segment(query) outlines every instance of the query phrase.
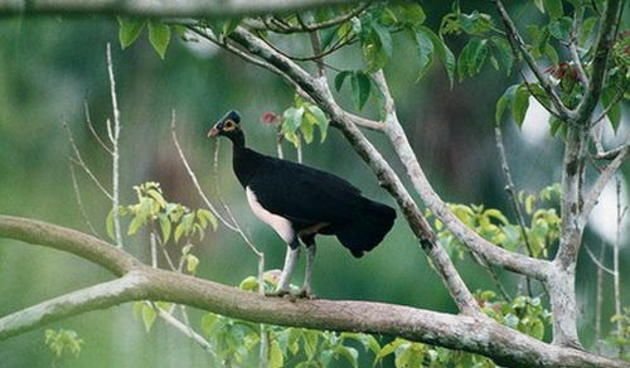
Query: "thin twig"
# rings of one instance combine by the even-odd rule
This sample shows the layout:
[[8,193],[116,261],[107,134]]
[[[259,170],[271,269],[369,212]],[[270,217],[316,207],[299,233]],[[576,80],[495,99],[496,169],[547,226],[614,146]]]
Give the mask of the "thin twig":
[[103,193],[108,199],[112,200],[113,198],[112,194],[103,186],[98,178],[92,172],[84,161],[77,146],[75,141],[71,129],[65,121],[61,123],[65,129],[66,129],[71,146],[74,152],[74,158],[71,158],[71,161],[80,166],[83,170],[88,176]]
[[[603,303],[603,269],[598,266],[597,273],[596,298],[595,323],[595,338],[597,351],[599,352],[600,349],[601,333],[602,307]],[[600,248],[599,262],[602,263],[604,259],[605,255],[605,247],[603,243]]]
[[114,125],[113,130],[108,123],[108,130],[110,133],[110,138],[112,145],[112,205],[115,239],[117,247],[122,248],[123,244],[119,210],[119,140],[121,127],[120,116],[120,112],[118,106],[115,81],[111,52],[111,44],[107,43],[106,55],[107,59],[107,68],[109,76],[110,88],[112,104]]
[[576,69],[578,77],[582,83],[585,89],[589,89],[589,82],[578,52],[578,37],[579,31],[582,26],[582,22],[584,14],[584,7],[579,6],[575,8],[569,44],[569,48],[570,54]]
[[[617,227],[616,231],[615,242],[613,248],[613,264],[614,276],[613,274],[614,286],[615,314],[620,317],[621,313],[621,302],[619,256],[619,249],[621,245],[621,228],[625,210],[622,212],[621,199],[621,181],[617,176],[616,181],[616,197],[617,201],[616,212],[616,223]],[[618,336],[622,336],[622,324],[621,319],[617,319],[616,325]],[[620,352],[624,348],[620,346]]]
[[[506,184],[505,189],[510,199],[514,211],[516,215],[520,230],[529,256],[533,258],[533,251],[530,243],[522,210],[518,200],[516,191],[507,159],[504,146],[501,129],[498,125],[494,128],[495,138],[502,170]],[[528,294],[531,298],[533,294],[530,277],[526,276],[526,283]]]
[[619,90],[617,92],[608,106],[604,106],[604,107],[600,115],[591,122],[591,126],[594,126],[604,119],[612,109],[613,108],[620,102],[628,88],[628,84],[626,84]]
[[74,169],[74,166],[72,162],[70,162],[69,165],[73,187],[78,206],[82,216],[91,233],[96,237],[100,237],[100,234],[96,231],[89,218],[83,204],[81,195],[78,183]]
[[343,23],[359,15],[371,5],[372,1],[367,1],[366,3],[359,6],[347,13],[331,19],[316,23],[310,23],[301,22],[299,26],[294,26],[284,22],[281,27],[276,27],[272,26],[265,19],[261,19],[262,25],[254,21],[256,20],[248,20],[247,25],[251,28],[259,30],[260,29],[265,29],[277,33],[289,34],[292,33],[305,33],[332,27]]
[[[588,246],[585,246],[586,251],[590,258],[596,266],[597,266],[598,270],[604,271],[613,276],[614,277],[616,273],[614,270],[607,267],[602,263],[602,261],[597,258],[592,252]],[[602,248],[604,248],[603,245]],[[601,254],[600,257],[601,259]]]
[[86,123],[87,123],[89,129],[93,136],[105,151],[109,153],[111,155],[113,155],[113,151],[107,146],[97,133],[92,123],[89,108],[87,101],[84,101],[84,107]]
[[544,73],[539,67],[531,54],[527,48],[515,25],[504,6],[501,0],[493,0],[506,29],[508,39],[513,46],[514,51],[518,50],[542,87],[548,95],[561,120],[569,120],[575,114],[565,106],[549,81],[544,75]]
[[177,329],[180,332],[194,341],[199,345],[207,352],[214,357],[217,358],[215,351],[211,344],[202,336],[196,332],[188,325],[182,322],[175,317],[170,314],[159,307],[154,307],[157,309],[159,317],[163,319],[166,323]]

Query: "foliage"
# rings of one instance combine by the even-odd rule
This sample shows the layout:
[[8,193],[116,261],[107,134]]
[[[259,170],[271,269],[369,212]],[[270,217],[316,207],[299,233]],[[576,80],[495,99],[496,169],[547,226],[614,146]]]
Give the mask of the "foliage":
[[70,356],[75,358],[79,356],[84,342],[74,330],[60,329],[56,331],[52,329],[45,329],[45,344],[54,355],[54,363],[66,357]]
[[[450,204],[449,206],[457,218],[484,238],[496,245],[512,251],[528,249],[533,257],[540,258],[546,258],[550,247],[559,240],[561,220],[554,207],[539,207],[540,205],[553,204],[560,198],[560,187],[558,183],[542,189],[538,194],[531,194],[521,191],[517,194],[517,201],[524,208],[528,223],[522,230],[519,224],[511,223],[505,215],[497,209],[491,208],[487,209],[482,205],[476,205]],[[437,231],[438,240],[447,250],[461,260],[469,248],[464,247],[461,243],[438,219],[434,219],[434,225]],[[527,243],[523,235],[523,230],[526,235]],[[428,217],[433,215],[427,211]]]
[[[391,342],[383,346],[376,357],[375,364],[393,353],[396,368],[409,367],[467,367],[490,368],[496,367],[492,360],[482,356],[461,351],[454,351],[421,343],[411,342],[401,338],[397,338]],[[475,296],[483,312],[498,322],[511,328],[516,329],[537,339],[542,339],[550,320],[550,313],[543,307],[539,298],[532,298],[520,296],[511,301],[499,299],[493,291],[478,291]]]
[[319,107],[311,103],[296,95],[294,99],[294,105],[286,109],[283,113],[280,128],[280,132],[286,140],[290,142],[296,147],[300,147],[302,139],[309,145],[314,139],[314,128],[318,126],[320,138],[320,142],[324,142],[326,138],[329,122],[328,118]]
[[621,314],[614,315],[611,319],[612,322],[617,324],[617,328],[612,330],[611,331],[608,337],[608,343],[617,349],[619,353],[619,358],[630,361],[630,307],[624,307]]

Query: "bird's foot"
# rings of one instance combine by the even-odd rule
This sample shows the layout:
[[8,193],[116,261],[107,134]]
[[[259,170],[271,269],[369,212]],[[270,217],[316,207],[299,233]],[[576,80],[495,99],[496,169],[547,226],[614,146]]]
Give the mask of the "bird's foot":
[[315,299],[317,298],[315,294],[313,294],[311,288],[309,287],[302,287],[298,292],[296,295],[296,297],[300,298],[309,299]]
[[280,297],[289,299],[292,301],[299,299],[314,299],[317,297],[312,293],[310,288],[305,288],[303,287],[297,291],[293,290],[293,291],[285,289],[279,289],[272,292],[266,292],[264,296],[273,297]]
[[290,296],[292,295],[289,289],[277,289],[277,290],[270,292],[265,292],[265,296],[272,297],[281,297]]

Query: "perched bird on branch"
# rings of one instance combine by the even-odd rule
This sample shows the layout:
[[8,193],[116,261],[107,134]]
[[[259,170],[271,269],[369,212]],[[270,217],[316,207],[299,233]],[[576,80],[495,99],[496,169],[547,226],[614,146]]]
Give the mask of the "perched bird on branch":
[[362,196],[360,190],[345,180],[323,171],[293,162],[264,155],[246,147],[239,114],[231,110],[208,131],[208,137],[225,136],[233,143],[233,170],[240,183],[244,187],[249,205],[256,216],[271,227],[286,243],[288,247],[284,265],[277,290],[272,295],[284,295],[289,293],[289,284],[299,253],[301,240],[307,250],[307,258],[304,284],[298,296],[311,296],[311,286],[312,268],[316,250],[315,235],[335,235],[342,245],[358,258],[378,245],[393,226],[396,214],[393,208]]

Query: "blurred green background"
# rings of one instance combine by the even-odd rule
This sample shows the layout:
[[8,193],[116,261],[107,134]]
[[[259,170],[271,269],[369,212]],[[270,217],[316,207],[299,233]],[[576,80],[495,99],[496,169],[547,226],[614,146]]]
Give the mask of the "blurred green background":
[[[278,77],[204,43],[174,41],[163,62],[150,47],[145,36],[126,51],[119,48],[116,19],[97,17],[8,17],[0,19],[0,213],[34,218],[87,231],[75,198],[69,168],[70,145],[61,123],[67,122],[87,163],[104,183],[110,183],[110,158],[97,144],[85,125],[83,102],[88,102],[96,129],[104,136],[106,119],[112,115],[105,61],[106,43],[111,42],[122,118],[121,163],[122,204],[136,200],[131,186],[150,180],[160,182],[168,200],[196,208],[202,205],[171,143],[169,126],[171,109],[176,109],[180,141],[207,192],[215,193],[211,156],[216,142],[204,138],[209,126],[229,108],[241,111],[249,145],[262,152],[275,155],[275,131],[259,122],[264,111],[283,112],[293,101],[292,89]],[[449,202],[485,204],[500,209],[513,218],[505,193],[492,131],[495,101],[514,79],[487,67],[481,76],[455,85],[451,91],[443,70],[437,64],[423,80],[416,82],[414,50],[403,38],[395,38],[394,61],[386,69],[398,107],[398,113],[421,162],[438,193]],[[315,267],[314,289],[323,298],[385,301],[452,313],[455,307],[399,214],[396,226],[384,243],[358,262],[332,238],[322,238]],[[80,357],[61,364],[70,367],[207,366],[208,357],[196,344],[160,322],[147,334],[140,320],[134,319],[130,304],[105,310],[92,312],[51,325],[76,330],[86,342]],[[43,300],[112,278],[106,271],[77,257],[41,247],[0,239],[0,317]],[[546,135],[547,125],[540,111],[531,110],[523,132],[506,123],[506,145],[518,188],[534,192],[560,179],[561,142]],[[195,251],[201,262],[197,276],[232,285],[256,272],[256,259],[237,235],[220,227],[216,233],[210,233]],[[324,144],[314,143],[304,148],[304,162],[342,176],[361,188],[368,197],[393,204],[366,166],[337,131],[331,130]],[[229,144],[221,143],[221,170],[218,178],[223,194],[249,235],[266,254],[268,269],[281,268],[285,247],[279,238],[248,211],[243,191],[231,172]],[[45,344],[43,328],[0,343],[0,367],[49,367],[53,359]],[[592,342],[595,267],[585,254],[579,261],[578,279],[581,307],[580,329],[587,346]],[[103,238],[110,204],[79,169],[79,185],[90,218]],[[487,273],[469,259],[456,262],[471,290],[493,288]],[[614,236],[605,226],[589,228],[584,241],[596,252]],[[148,241],[141,235],[126,239],[127,250],[144,261],[149,261]],[[357,49],[350,49],[327,61],[343,69],[361,64]],[[372,133],[368,135],[402,173],[386,140]],[[611,280],[606,278],[604,317],[613,314]],[[436,24],[446,9],[440,4],[428,8],[430,22]],[[501,272],[503,282],[515,291],[520,279]],[[630,259],[625,236],[620,270],[626,270]],[[610,207],[597,217],[609,225],[616,220]],[[377,102],[372,96],[366,113],[374,113]],[[285,154],[295,160],[295,151],[285,143]],[[626,121],[617,137],[624,137],[629,128]],[[630,294],[630,283],[624,281],[623,295]],[[297,54],[303,46],[285,43]],[[192,312],[193,323],[198,323],[201,312]],[[622,174],[628,179],[630,170],[626,164]],[[302,268],[298,268],[296,283],[301,280]],[[339,99],[350,107],[348,95]],[[607,203],[615,204],[613,191]],[[451,45],[458,50],[456,38]]]

